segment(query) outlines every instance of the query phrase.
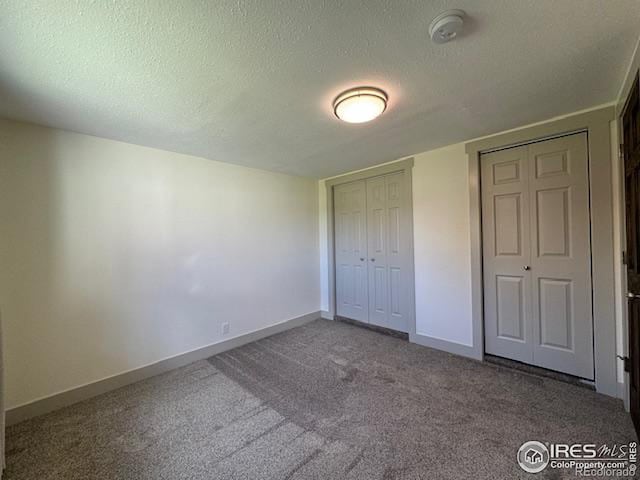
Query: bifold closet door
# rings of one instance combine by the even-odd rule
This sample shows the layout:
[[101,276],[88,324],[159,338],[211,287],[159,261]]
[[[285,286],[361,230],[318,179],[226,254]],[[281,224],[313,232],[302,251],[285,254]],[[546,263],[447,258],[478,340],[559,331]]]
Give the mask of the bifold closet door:
[[365,181],[352,182],[334,187],[335,256],[336,286],[336,305],[337,315],[365,322],[369,322],[368,278],[367,274],[368,260],[367,253],[366,204],[366,188]]
[[588,379],[594,378],[590,232],[588,176],[587,135],[581,133],[481,155],[482,188],[485,348],[486,352]]
[[401,172],[366,180],[367,196],[367,230],[369,261],[369,323],[403,332],[408,332],[408,322],[411,304],[410,290],[408,282],[413,281],[410,277],[410,256],[407,236],[410,230],[408,224],[407,192],[404,174]]

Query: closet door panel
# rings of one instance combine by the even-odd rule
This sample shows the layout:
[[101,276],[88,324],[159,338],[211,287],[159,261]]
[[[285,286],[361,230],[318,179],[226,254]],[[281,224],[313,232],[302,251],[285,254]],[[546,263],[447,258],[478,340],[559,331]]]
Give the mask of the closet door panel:
[[485,349],[487,353],[529,363],[533,362],[530,287],[530,278],[526,269],[530,262],[530,242],[527,147],[520,147],[481,155],[483,226],[483,250]]
[[369,282],[369,322],[379,326],[387,326],[389,295],[389,285],[387,260],[388,246],[387,242],[388,236],[388,225],[387,204],[386,200],[387,192],[385,177],[376,177],[366,180],[367,202],[367,217],[368,223],[367,236],[368,240]]
[[404,173],[400,172],[367,180],[368,237],[369,253],[369,288],[370,310],[369,319],[372,324],[407,333],[412,310],[410,290],[412,278],[410,274],[411,268],[410,240],[408,236],[410,230],[407,201],[410,201],[405,183]]
[[336,186],[334,190],[335,251],[336,277],[336,303],[337,315],[361,321],[368,322],[369,298],[367,249],[366,208],[366,186],[364,180],[347,184]]
[[388,246],[387,255],[388,281],[389,285],[387,327],[399,331],[407,332],[412,310],[411,305],[412,299],[410,294],[411,266],[410,240],[407,235],[410,230],[408,210],[408,192],[406,186],[404,173],[400,172],[385,176],[387,195],[386,199],[387,223],[387,242]]
[[590,232],[587,139],[585,132],[529,145],[532,252],[531,268],[532,284],[534,365],[589,379],[594,379]]

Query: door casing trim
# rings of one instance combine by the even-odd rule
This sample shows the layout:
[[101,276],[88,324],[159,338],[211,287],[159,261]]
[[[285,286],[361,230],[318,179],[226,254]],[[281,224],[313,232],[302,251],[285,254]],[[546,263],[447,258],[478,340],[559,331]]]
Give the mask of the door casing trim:
[[414,157],[404,159],[349,174],[329,179],[325,181],[327,207],[327,248],[328,270],[328,295],[329,299],[327,317],[334,320],[336,313],[336,304],[335,255],[334,216],[333,191],[335,186],[356,181],[393,173],[403,172],[405,177],[407,191],[405,196],[408,200],[406,203],[407,213],[410,219],[408,229],[409,258],[410,298],[409,302],[410,306],[408,331],[410,338],[415,334],[416,325],[415,318],[415,275],[413,221],[412,171],[414,164]]
[[[624,131],[623,118],[631,98],[631,93],[637,84],[640,89],[640,69],[630,78],[634,79],[628,86],[623,98],[616,106],[616,116],[614,120],[617,146],[618,158],[614,160],[614,172],[618,177],[619,187],[617,200],[619,207],[617,212],[620,230],[618,239],[620,243],[619,247],[621,252],[627,252],[626,207],[626,199],[625,164],[622,150],[624,146]],[[622,350],[621,355],[629,357],[630,351],[630,335],[628,309],[626,296],[621,293],[623,305],[621,310],[622,322]],[[630,391],[631,381],[630,372],[623,371],[623,378],[619,385],[619,396],[623,399],[625,410],[630,412],[631,404]],[[621,271],[619,279],[621,292],[627,293],[627,272],[626,265],[621,264]]]
[[465,147],[468,158],[470,215],[472,320],[473,332],[473,348],[476,358],[484,358],[483,281],[482,266],[482,231],[480,161],[481,153],[544,140],[582,131],[588,132],[589,186],[591,201],[590,215],[592,239],[591,249],[592,261],[595,384],[598,392],[615,397],[619,396],[616,367],[616,342],[614,272],[612,176],[610,123],[616,118],[614,105],[601,108],[467,143]]

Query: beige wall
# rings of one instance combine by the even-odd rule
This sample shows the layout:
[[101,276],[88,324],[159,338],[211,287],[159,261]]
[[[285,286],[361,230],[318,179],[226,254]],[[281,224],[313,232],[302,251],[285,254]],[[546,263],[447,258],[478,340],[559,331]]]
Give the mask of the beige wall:
[[413,173],[414,252],[415,264],[416,312],[416,334],[469,346],[473,345],[471,318],[471,277],[468,161],[464,144],[461,143],[416,155]]
[[[143,147],[20,123],[0,121],[0,305],[5,333],[7,409],[12,407],[318,310],[319,296],[318,235],[317,182]],[[221,323],[230,322],[230,335],[222,336]]]

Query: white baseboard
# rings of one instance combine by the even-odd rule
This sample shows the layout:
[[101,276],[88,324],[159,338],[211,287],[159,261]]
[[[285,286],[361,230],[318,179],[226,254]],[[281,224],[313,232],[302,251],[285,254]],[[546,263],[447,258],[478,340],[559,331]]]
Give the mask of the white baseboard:
[[477,360],[483,360],[481,352],[474,347],[433,337],[431,337],[415,333],[410,333],[409,337],[409,341],[423,346],[432,348],[450,353],[467,357]]
[[321,318],[329,320],[335,320],[334,315],[332,315],[329,311],[325,311],[323,309],[320,313]]
[[291,319],[226,340],[209,345],[159,361],[155,363],[124,372],[101,380],[77,387],[6,410],[6,425],[12,425],[27,419],[53,411],[116,389],[215,355],[307,323],[320,318],[321,312],[317,311]]

